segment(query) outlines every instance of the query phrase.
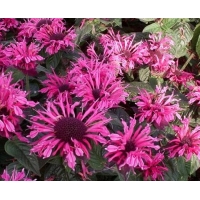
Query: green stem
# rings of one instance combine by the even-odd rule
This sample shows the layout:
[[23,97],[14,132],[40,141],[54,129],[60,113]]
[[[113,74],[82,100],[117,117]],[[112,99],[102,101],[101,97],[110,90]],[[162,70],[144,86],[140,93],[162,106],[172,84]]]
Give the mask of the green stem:
[[26,90],[28,94],[27,98],[28,98],[29,101],[30,99],[30,90],[29,77],[30,76],[26,75]]
[[187,60],[181,69],[181,71],[183,71],[191,60],[193,58],[194,54],[192,53]]

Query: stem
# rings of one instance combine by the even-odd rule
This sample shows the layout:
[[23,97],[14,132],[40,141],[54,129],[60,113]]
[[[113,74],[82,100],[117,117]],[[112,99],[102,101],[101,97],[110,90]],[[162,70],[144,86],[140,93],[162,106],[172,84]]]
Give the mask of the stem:
[[27,98],[28,98],[29,101],[30,99],[30,90],[29,77],[30,76],[26,75],[26,90],[28,94]]
[[192,53],[187,60],[181,69],[181,71],[183,71],[191,60],[193,58],[194,54]]

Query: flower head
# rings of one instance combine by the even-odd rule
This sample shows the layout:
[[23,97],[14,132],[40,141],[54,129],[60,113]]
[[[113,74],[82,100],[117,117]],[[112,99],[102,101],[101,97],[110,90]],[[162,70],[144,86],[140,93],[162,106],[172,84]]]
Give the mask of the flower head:
[[103,110],[103,109],[107,109],[117,105],[121,102],[125,102],[125,98],[129,95],[124,91],[125,87],[122,84],[121,80],[116,78],[115,73],[114,71],[110,70],[108,64],[105,64],[96,60],[91,59],[90,61],[86,62],[85,71],[86,72],[81,72],[81,67],[77,66],[74,70],[73,68],[74,74],[76,74],[73,79],[75,83],[75,88],[73,92],[78,97],[82,97],[82,99],[84,106],[86,105],[90,105],[97,101],[97,106]]
[[153,75],[164,76],[165,76],[167,72],[170,68],[170,66],[174,65],[175,62],[173,60],[174,56],[169,52],[171,47],[174,43],[172,39],[168,37],[162,37],[162,35],[161,33],[157,33],[149,36],[150,38],[147,42],[149,49],[148,51],[150,55],[150,59],[149,64],[151,67],[151,72]]
[[188,87],[189,91],[187,95],[186,95],[189,100],[189,104],[197,103],[195,104],[200,105],[200,89],[199,80],[198,82],[197,80],[195,85],[189,85]]
[[37,104],[32,101],[28,101],[26,98],[27,94],[26,92],[21,90],[18,85],[17,83],[13,84],[11,83],[12,79],[12,74],[7,74],[1,73],[0,76],[0,136],[4,137],[9,138],[14,135],[17,135],[19,139],[24,140],[25,140],[17,129],[19,125],[20,119],[25,117],[23,110],[24,108],[33,107]]
[[6,55],[9,57],[10,61],[10,65],[14,66],[19,69],[26,73],[30,71],[31,70],[35,70],[36,66],[37,66],[37,62],[43,60],[43,56],[42,58],[39,54],[40,49],[35,43],[31,43],[29,46],[24,40],[23,42],[11,43],[5,50]]
[[169,142],[169,147],[165,148],[169,151],[169,157],[172,158],[178,156],[186,156],[186,161],[190,160],[193,154],[197,155],[199,160],[200,160],[200,126],[198,126],[192,130],[189,126],[189,121],[191,121],[187,118],[184,118],[182,121],[182,125],[178,126],[173,125],[173,129],[175,133],[175,136],[176,138],[170,141]]
[[151,159],[146,162],[145,169],[143,171],[144,176],[144,180],[146,180],[150,177],[153,180],[164,180],[163,173],[166,171],[168,171],[167,167],[165,167],[162,161],[163,161],[164,157],[165,156],[161,153],[157,153],[156,155],[151,157]]
[[153,149],[158,150],[159,146],[153,143],[159,140],[150,136],[150,126],[148,125],[145,127],[139,126],[136,130],[136,120],[131,118],[129,127],[126,122],[122,121],[124,127],[124,131],[123,133],[119,131],[116,133],[111,133],[109,136],[110,140],[108,141],[108,145],[106,148],[107,152],[105,156],[107,157],[109,162],[113,161],[114,162],[116,163],[120,170],[123,166],[128,166],[129,168],[134,170],[135,167],[142,169],[145,167],[145,163],[152,158],[150,158],[151,150]]
[[63,27],[64,25],[63,19],[57,18],[30,18],[32,19],[28,19],[23,23],[19,26],[19,29],[18,38],[22,38],[22,41],[25,38],[30,38],[34,37],[34,36],[37,32],[38,31],[43,27],[49,26],[56,27]]
[[40,42],[41,46],[46,48],[46,52],[50,54],[51,55],[56,53],[60,50],[64,50],[68,47],[70,47],[74,48],[74,40],[76,36],[75,32],[76,31],[72,28],[68,30],[63,26],[64,27],[52,26],[46,26],[48,27],[43,27],[38,31],[36,32],[35,37],[38,42]]
[[156,86],[156,88],[155,92],[149,92],[145,90],[140,90],[139,95],[134,97],[135,98],[132,99],[137,100],[136,104],[138,107],[138,111],[139,121],[142,122],[146,119],[148,123],[153,123],[156,127],[161,129],[175,119],[175,115],[176,116],[180,119],[180,115],[178,113],[181,109],[179,106],[178,99],[174,98],[174,94],[168,95],[166,93],[168,88],[167,86],[163,88]]
[[120,73],[122,73],[122,70],[126,72],[130,69],[134,69],[135,68],[135,64],[142,64],[147,63],[146,57],[148,54],[148,50],[146,46],[144,46],[142,42],[138,43],[134,42],[135,36],[136,35],[126,36],[121,36],[118,32],[116,35],[112,29],[110,29],[107,34],[102,35],[100,39],[100,41],[109,56],[109,59],[111,63],[116,65],[119,70]]
[[70,81],[70,77],[68,75],[62,76],[64,77],[58,76],[53,70],[53,74],[47,74],[47,79],[42,82],[42,83],[44,86],[45,87],[41,89],[40,92],[45,93],[47,93],[47,95],[49,99],[53,97],[55,97],[54,98],[58,96],[58,94],[65,92],[65,91],[70,92],[71,92],[73,88],[73,85]]
[[22,170],[23,171],[18,171],[15,169],[13,170],[11,176],[6,169],[4,171],[2,175],[0,175],[0,178],[4,180],[5,181],[32,181],[32,179],[28,178],[27,177],[24,171],[24,167]]
[[31,151],[37,153],[40,157],[47,158],[55,155],[58,153],[63,157],[65,161],[71,169],[75,169],[76,162],[76,158],[83,158],[90,159],[89,151],[91,148],[90,142],[93,141],[96,143],[105,143],[106,141],[101,135],[107,135],[108,131],[105,125],[109,120],[104,117],[104,113],[99,111],[92,106],[83,112],[75,112],[76,107],[81,103],[75,102],[74,104],[70,104],[68,100],[68,93],[65,93],[65,96],[60,94],[57,101],[51,102],[47,102],[47,106],[46,110],[41,110],[37,111],[37,115],[31,118],[32,123],[31,130],[29,137],[34,138],[40,133],[42,135],[40,139],[33,143],[33,147]]

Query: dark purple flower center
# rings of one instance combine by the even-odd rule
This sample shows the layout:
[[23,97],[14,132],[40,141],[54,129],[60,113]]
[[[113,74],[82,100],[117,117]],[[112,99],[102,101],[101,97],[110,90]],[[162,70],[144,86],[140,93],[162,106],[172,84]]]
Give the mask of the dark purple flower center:
[[75,118],[69,117],[64,117],[62,118],[55,123],[54,129],[56,137],[66,142],[71,142],[71,138],[75,139],[79,141],[81,141],[86,133],[87,129],[87,128],[83,122]]
[[66,35],[62,33],[58,33],[50,35],[50,40],[57,40],[55,41],[63,40]]
[[36,25],[37,30],[39,30],[42,26],[46,24],[51,25],[52,23],[53,22],[49,19],[41,19]]
[[93,97],[94,97],[96,101],[99,97],[100,99],[100,95],[101,91],[100,89],[94,89],[95,90],[92,90]]
[[124,50],[123,54],[126,58],[130,58],[132,54],[131,53],[130,51],[126,50]]
[[183,144],[186,144],[190,147],[192,147],[192,140],[186,136],[182,139],[181,144],[185,145]]
[[4,107],[0,109],[0,116],[2,115],[6,115],[5,116],[9,114],[9,110],[8,112],[7,108]]
[[131,141],[127,141],[126,145],[125,146],[125,150],[126,152],[135,151],[136,149],[134,143]]
[[60,92],[68,91],[69,89],[69,85],[68,84],[64,84],[60,86],[58,87],[60,88],[58,88]]

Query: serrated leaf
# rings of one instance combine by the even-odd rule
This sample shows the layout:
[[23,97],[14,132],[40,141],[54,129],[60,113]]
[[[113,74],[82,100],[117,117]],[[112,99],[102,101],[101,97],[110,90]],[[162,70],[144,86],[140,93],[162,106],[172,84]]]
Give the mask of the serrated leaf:
[[158,18],[139,18],[139,20],[145,23],[151,22],[156,20]]
[[51,71],[41,65],[39,65],[36,67],[36,71],[39,73],[42,72],[47,73],[51,73]]
[[41,176],[39,169],[39,164],[38,159],[36,155],[32,153],[31,155],[30,153],[30,149],[31,149],[30,145],[27,144],[18,140],[10,140],[6,142],[5,147],[5,151],[10,155],[17,159],[18,162],[28,170],[29,170],[38,175],[39,176]]
[[12,82],[15,83],[19,81],[20,80],[24,79],[25,76],[23,72],[20,70],[16,68],[9,67],[6,71],[7,72],[12,72],[12,78],[13,78]]
[[197,25],[194,30],[193,36],[191,41],[191,45],[194,51],[195,49],[196,51],[196,45],[200,35],[200,24],[197,24]]
[[190,158],[192,159],[188,162],[188,167],[189,165],[188,170],[188,172],[191,176],[199,167],[200,169],[200,161],[196,155],[194,155]]
[[179,22],[180,22],[180,18],[164,18],[162,21],[162,25],[163,23],[162,28],[165,30],[167,30],[171,28],[176,24]]
[[196,51],[200,59],[200,35],[196,44]]
[[51,164],[45,169],[44,174],[44,180],[48,180],[61,181],[67,181],[68,179],[67,175],[67,171],[66,171],[64,166],[63,165],[59,165]]
[[125,89],[128,91],[130,98],[131,98],[137,95],[140,89],[145,89],[150,92],[153,92],[153,88],[151,87],[149,83],[138,82],[134,81],[136,82],[129,83],[129,86]]
[[166,162],[166,167],[167,165],[168,170],[164,175],[164,179],[167,181],[187,181],[189,176],[187,168],[187,165],[185,159],[186,158],[180,157],[176,158],[171,159]]
[[90,161],[89,159],[88,163],[90,166],[91,167],[95,170],[101,170],[103,169],[105,164],[105,160],[102,154],[102,147],[99,145],[93,144],[92,150],[90,152]]
[[46,65],[47,69],[51,71],[52,67],[54,70],[58,65],[61,59],[62,55],[62,54],[63,53],[59,52],[55,54],[50,56],[46,59]]
[[181,23],[177,23],[173,28],[172,27],[173,33],[169,35],[171,36],[174,42],[174,45],[172,47],[171,53],[177,58],[181,57],[185,55],[187,51],[187,46],[191,39],[192,39],[193,33],[193,32],[190,27],[188,23],[184,22],[179,22]]
[[91,34],[92,33],[93,25],[90,23],[86,23],[81,29],[79,28],[77,29],[77,33],[76,42],[75,40],[76,44],[80,45],[79,44],[84,40],[82,39],[86,36],[85,35]]
[[149,33],[161,32],[162,30],[161,25],[156,22],[157,23],[153,23],[147,26],[143,29],[143,32],[151,32]]
[[149,67],[145,67],[147,68],[141,68],[139,71],[139,77],[140,81],[145,82],[143,83],[147,83],[147,82],[149,78],[150,72]]

